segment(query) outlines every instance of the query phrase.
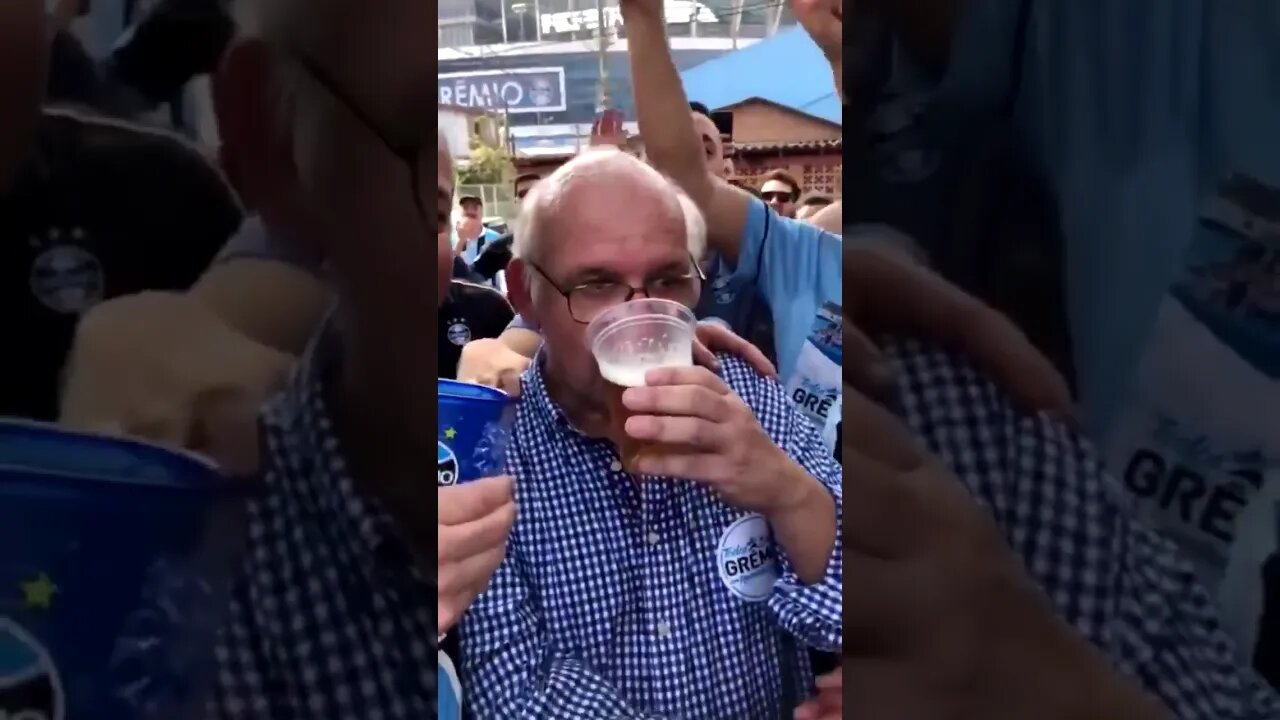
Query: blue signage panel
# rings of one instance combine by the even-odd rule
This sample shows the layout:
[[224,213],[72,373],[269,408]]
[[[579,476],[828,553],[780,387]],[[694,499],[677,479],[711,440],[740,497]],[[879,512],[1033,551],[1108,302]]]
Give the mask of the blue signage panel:
[[562,112],[566,110],[564,68],[545,68],[517,68],[498,70],[449,73],[438,75],[438,98],[440,104],[511,113]]

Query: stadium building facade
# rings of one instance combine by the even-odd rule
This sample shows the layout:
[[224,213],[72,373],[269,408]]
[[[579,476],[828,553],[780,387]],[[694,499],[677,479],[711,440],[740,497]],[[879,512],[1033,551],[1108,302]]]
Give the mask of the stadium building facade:
[[[615,0],[598,7],[594,0],[442,0],[439,5],[438,91],[440,104],[487,111],[505,117],[511,142],[518,155],[562,154],[586,143],[594,119],[604,105],[623,111],[629,132],[635,131],[626,35]],[[667,0],[665,7],[674,60],[681,71],[754,43],[795,24],[784,0]],[[600,26],[603,18],[605,51],[601,53]]]

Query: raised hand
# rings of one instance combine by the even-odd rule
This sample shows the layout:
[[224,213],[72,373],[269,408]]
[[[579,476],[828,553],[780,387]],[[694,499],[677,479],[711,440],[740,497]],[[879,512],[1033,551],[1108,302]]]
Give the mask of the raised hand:
[[791,6],[795,17],[829,61],[839,58],[842,52],[843,34],[843,0],[791,0]]
[[294,359],[253,341],[232,329],[191,295],[155,292],[123,297],[99,305],[84,317],[78,327],[68,366],[68,378],[63,391],[60,422],[76,429],[120,434],[202,452],[232,474],[249,474],[257,470],[259,458],[257,416],[260,405],[283,381]]

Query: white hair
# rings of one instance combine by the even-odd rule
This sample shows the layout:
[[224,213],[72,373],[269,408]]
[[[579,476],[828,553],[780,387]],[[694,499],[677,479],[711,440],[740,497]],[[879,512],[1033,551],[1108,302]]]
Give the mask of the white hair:
[[701,259],[705,251],[707,240],[707,227],[703,214],[694,202],[674,181],[632,155],[612,146],[595,146],[575,157],[538,182],[524,199],[520,212],[512,226],[514,237],[512,252],[515,257],[526,258],[536,254],[542,240],[540,229],[542,217],[548,210],[555,209],[569,185],[576,180],[587,179],[602,172],[622,170],[649,184],[662,187],[674,194],[682,215],[688,251],[695,259]]

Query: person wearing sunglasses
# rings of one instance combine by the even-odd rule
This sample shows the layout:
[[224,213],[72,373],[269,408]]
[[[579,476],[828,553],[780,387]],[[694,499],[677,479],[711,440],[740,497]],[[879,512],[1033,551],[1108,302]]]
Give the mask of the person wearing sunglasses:
[[781,217],[796,218],[797,203],[802,193],[802,189],[799,184],[791,174],[783,170],[775,170],[768,174],[760,188],[760,197],[771,209]]

